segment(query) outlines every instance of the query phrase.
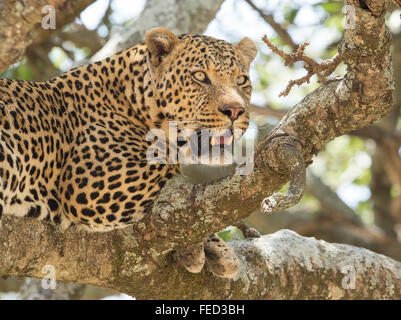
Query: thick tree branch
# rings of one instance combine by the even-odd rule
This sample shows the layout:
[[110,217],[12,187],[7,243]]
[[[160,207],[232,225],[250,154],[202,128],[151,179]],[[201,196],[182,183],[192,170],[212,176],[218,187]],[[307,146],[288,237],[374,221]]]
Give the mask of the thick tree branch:
[[[165,298],[172,299],[250,299],[309,299],[313,298],[326,299],[401,299],[401,263],[368,250],[340,244],[331,244],[311,238],[304,238],[291,231],[283,230],[274,234],[251,240],[230,242],[241,262],[240,274],[231,282],[227,280],[215,278],[204,271],[200,274],[191,274],[171,264],[171,255],[167,262],[153,271],[138,263],[138,256],[131,250],[139,244],[128,234],[107,234],[102,236],[95,234],[78,234],[68,231],[57,236],[58,244],[54,240],[55,231],[52,226],[33,221],[26,222],[16,218],[7,218],[7,225],[13,225],[14,230],[6,230],[4,234],[9,240],[9,245],[2,240],[0,247],[2,253],[6,246],[9,254],[2,266],[8,266],[8,274],[24,274],[37,277],[44,276],[34,266],[48,264],[56,266],[58,281],[71,280],[72,275],[76,281],[110,287],[143,299]],[[14,241],[21,241],[18,236],[19,231],[24,232],[26,242],[13,246]],[[141,282],[136,277],[141,273],[147,274]],[[31,249],[27,256],[24,248],[29,245]],[[344,283],[349,285],[347,290],[342,287]],[[354,279],[356,289],[351,289]],[[155,253],[149,248],[150,255]],[[351,282],[346,282],[348,276]]]
[[[111,288],[143,298],[170,297],[191,298],[295,298],[307,297],[354,298],[361,297],[398,298],[400,293],[400,265],[388,258],[376,255],[368,251],[340,245],[330,245],[297,237],[292,233],[282,232],[274,236],[252,241],[234,242],[233,245],[243,262],[243,271],[237,281],[216,280],[207,273],[193,275],[182,271],[172,264],[170,251],[178,246],[199,242],[204,236],[233,224],[259,208],[262,200],[281,188],[288,180],[289,175],[276,152],[280,145],[280,138],[284,143],[289,136],[300,144],[304,163],[309,163],[313,156],[328,142],[338,136],[370,124],[386,115],[392,107],[393,84],[390,51],[391,36],[384,23],[384,11],[379,17],[360,7],[360,0],[345,0],[346,4],[354,6],[357,16],[355,29],[347,29],[340,45],[340,53],[344,53],[348,67],[347,76],[328,81],[300,102],[285,116],[258,150],[258,154],[254,160],[254,171],[249,175],[234,175],[212,183],[192,185],[184,184],[177,179],[164,188],[154,205],[151,213],[135,226],[135,232],[127,230],[102,234],[89,234],[72,230],[61,234],[45,222],[8,218],[4,222],[4,229],[0,234],[0,274],[40,277],[43,264],[53,264],[60,280],[95,284]],[[360,287],[367,290],[342,292],[339,288],[340,270],[339,262],[349,261],[360,275]],[[284,249],[284,255],[277,255],[272,248]],[[388,1],[377,1],[388,6]]]
[[319,82],[321,82],[327,78],[336,68],[343,60],[344,58],[342,55],[338,54],[331,59],[324,60],[320,64],[313,59],[305,55],[304,52],[309,43],[308,41],[301,44],[294,53],[290,54],[285,53],[284,51],[280,49],[267,39],[266,34],[262,39],[265,44],[275,53],[285,60],[285,66],[288,66],[300,61],[304,62],[304,68],[308,71],[306,75],[298,79],[294,80],[290,80],[285,90],[280,93],[279,96],[287,96],[290,92],[291,88],[295,85],[300,86],[305,83],[309,83],[312,76],[316,74],[319,78]]
[[357,225],[349,221],[345,221],[341,216],[335,215],[329,211],[323,210],[314,213],[304,210],[286,210],[275,214],[268,216],[259,211],[254,213],[244,221],[250,225],[256,226],[261,233],[266,234],[273,233],[281,229],[290,229],[303,236],[314,237],[330,242],[342,243],[365,248],[384,255],[401,262],[401,242],[387,234],[384,229],[369,225]]

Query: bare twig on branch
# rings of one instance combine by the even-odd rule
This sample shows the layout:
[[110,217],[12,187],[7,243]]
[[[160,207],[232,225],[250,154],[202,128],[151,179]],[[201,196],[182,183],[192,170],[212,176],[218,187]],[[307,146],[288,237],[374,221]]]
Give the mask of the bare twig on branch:
[[291,80],[285,90],[278,95],[281,96],[287,96],[294,85],[300,86],[305,83],[310,83],[310,78],[314,75],[318,75],[319,79],[319,82],[321,82],[334,72],[336,68],[344,59],[343,55],[337,54],[331,59],[324,60],[323,62],[319,63],[304,54],[305,49],[309,44],[308,40],[299,46],[295,53],[288,54],[283,51],[276,46],[264,35],[262,39],[265,43],[272,51],[280,56],[285,62],[285,66],[287,66],[300,61],[304,62],[304,67],[307,71],[307,74],[303,77],[296,80]]

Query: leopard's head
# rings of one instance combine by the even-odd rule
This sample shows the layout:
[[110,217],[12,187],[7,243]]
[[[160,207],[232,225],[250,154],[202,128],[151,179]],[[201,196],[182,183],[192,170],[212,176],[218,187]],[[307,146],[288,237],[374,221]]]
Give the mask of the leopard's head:
[[249,113],[248,109],[252,88],[249,76],[250,64],[256,56],[257,50],[253,40],[245,38],[235,45],[208,36],[185,34],[178,37],[165,28],[155,28],[146,33],[146,45],[148,49],[148,56],[147,60],[153,85],[155,89],[155,107],[151,109],[152,120],[167,132],[176,125],[180,136],[186,137],[191,142],[178,141],[179,146],[185,155],[191,155],[189,163],[194,160],[198,163],[212,164],[210,156],[216,148],[221,151],[219,158],[228,150],[232,150],[233,141],[239,139],[247,130],[249,122]]

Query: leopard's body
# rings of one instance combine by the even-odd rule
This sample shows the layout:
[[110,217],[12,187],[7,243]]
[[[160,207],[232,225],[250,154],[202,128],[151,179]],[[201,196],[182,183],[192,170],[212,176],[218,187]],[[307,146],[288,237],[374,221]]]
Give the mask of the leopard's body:
[[179,128],[235,128],[244,132],[248,125],[248,112],[246,108],[251,94],[251,87],[248,77],[249,65],[256,53],[253,42],[247,38],[235,46],[221,40],[199,35],[184,35],[177,37],[166,29],[158,28],[147,33],[146,42],[130,48],[99,62],[79,67],[46,82],[0,79],[0,215],[7,214],[51,220],[65,228],[73,224],[92,231],[107,231],[128,226],[142,219],[148,208],[168,179],[180,171],[179,164],[151,163],[146,159],[146,153],[152,142],[145,139],[149,130],[156,128],[167,131],[167,121],[174,120]]

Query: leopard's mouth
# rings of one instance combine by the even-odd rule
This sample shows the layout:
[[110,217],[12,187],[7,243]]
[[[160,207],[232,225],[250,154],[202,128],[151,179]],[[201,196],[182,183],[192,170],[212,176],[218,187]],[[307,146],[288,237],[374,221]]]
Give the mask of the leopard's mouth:
[[213,136],[209,138],[209,142],[210,148],[213,148],[215,146],[223,147],[224,149],[224,146],[228,146],[232,145],[233,139],[234,141],[234,136],[230,130],[228,133],[223,135]]
[[178,141],[178,145],[181,149],[180,152],[187,158],[192,160],[187,162],[197,162],[204,163],[221,162],[220,160],[224,158],[227,162],[228,157],[233,154],[235,140],[241,139],[242,133],[234,132],[230,129],[226,129],[218,131],[214,130],[198,129],[189,137],[184,138],[179,136]]

